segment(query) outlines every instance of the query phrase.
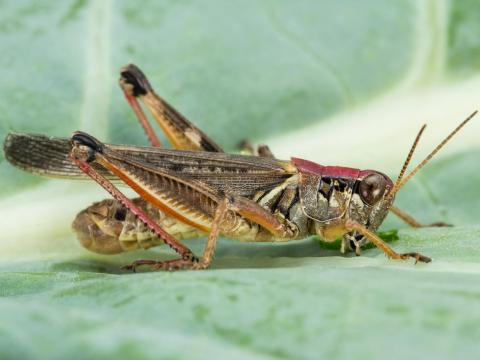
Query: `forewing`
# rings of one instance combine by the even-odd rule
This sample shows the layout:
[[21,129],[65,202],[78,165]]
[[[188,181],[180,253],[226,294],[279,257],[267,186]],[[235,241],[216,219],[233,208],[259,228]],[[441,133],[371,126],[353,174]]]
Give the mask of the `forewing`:
[[[259,191],[266,191],[275,187],[296,172],[295,167],[288,162],[270,158],[209,152],[185,151],[126,145],[104,145],[108,149],[113,150],[126,158],[160,170],[166,171],[185,180],[195,180],[207,184],[215,190],[245,196],[251,196]],[[70,161],[69,156],[71,148],[70,139],[39,135],[10,133],[7,137],[4,146],[5,156],[10,163],[24,170],[35,174],[53,177],[72,178],[85,178],[81,171]],[[94,165],[97,170],[110,179],[117,180],[115,176],[99,166]]]
[[[4,142],[4,150],[5,158],[13,165],[21,169],[34,174],[52,177],[69,178],[87,178],[69,158],[69,154],[72,148],[69,139],[42,135],[17,133],[9,133]],[[107,175],[106,170],[97,169],[104,175]]]

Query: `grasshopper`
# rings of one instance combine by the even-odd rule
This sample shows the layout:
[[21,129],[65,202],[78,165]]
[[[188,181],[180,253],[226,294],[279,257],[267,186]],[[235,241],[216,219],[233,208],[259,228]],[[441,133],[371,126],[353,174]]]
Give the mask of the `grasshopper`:
[[[181,257],[166,261],[138,260],[124,268],[135,271],[137,267],[145,265],[157,270],[208,269],[214,255],[217,237],[221,235],[243,241],[288,241],[318,234],[324,241],[333,241],[341,237],[341,252],[353,251],[360,256],[362,246],[369,242],[380,248],[390,259],[401,260],[411,258],[421,262],[430,262],[431,258],[415,252],[397,253],[375,233],[390,210],[412,227],[422,227],[415,219],[393,205],[396,193],[475,115],[476,111],[455,128],[435,149],[405,177],[407,168],[426,125],[421,128],[395,182],[380,171],[321,165],[295,157],[288,161],[275,159],[267,146],[259,147],[257,154],[245,155],[229,154],[158,95],[140,69],[131,63],[121,70],[120,85],[127,100],[144,129],[152,147],[104,144],[89,134],[77,131],[69,139],[26,134],[9,134],[5,141],[4,150],[7,159],[14,165],[32,173],[56,177],[81,178],[87,175],[108,191],[114,197],[94,204],[79,213],[72,225],[83,246],[97,253],[110,254],[167,244]],[[164,149],[139,103],[139,98],[150,111],[174,149]],[[200,259],[179,240],[208,235],[203,255]],[[141,198],[129,199],[113,184],[119,180],[139,194]],[[433,226],[447,225],[436,222]]]

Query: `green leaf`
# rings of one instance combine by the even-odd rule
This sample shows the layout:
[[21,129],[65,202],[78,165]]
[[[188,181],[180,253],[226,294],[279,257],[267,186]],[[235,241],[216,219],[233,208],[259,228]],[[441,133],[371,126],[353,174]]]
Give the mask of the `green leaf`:
[[[269,144],[280,158],[301,157],[324,164],[378,169],[396,177],[422,122],[430,124],[412,163],[417,164],[463,119],[477,107],[480,84],[479,15],[476,1],[364,1],[320,2],[306,1],[142,1],[4,1],[0,1],[0,138],[12,131],[33,132],[66,137],[76,130],[88,131],[104,141],[145,145],[147,141],[117,86],[118,69],[130,61],[142,67],[159,93],[227,149],[234,150],[243,138]],[[474,119],[397,196],[396,205],[426,224],[440,220],[456,225],[450,228],[410,229],[389,215],[380,232],[398,252],[418,251],[434,258],[430,265],[390,261],[376,248],[365,249],[362,257],[340,256],[337,246],[312,239],[279,244],[241,243],[222,238],[211,270],[198,272],[127,274],[119,267],[139,258],[166,259],[173,255],[165,248],[113,256],[91,255],[76,242],[69,225],[78,211],[107,195],[93,184],[41,179],[15,169],[0,157],[0,359],[27,358],[205,359],[218,358],[259,359],[442,358],[473,357],[478,353],[479,329],[480,217],[480,160],[479,119]],[[188,242],[198,255],[203,251],[204,239]]]

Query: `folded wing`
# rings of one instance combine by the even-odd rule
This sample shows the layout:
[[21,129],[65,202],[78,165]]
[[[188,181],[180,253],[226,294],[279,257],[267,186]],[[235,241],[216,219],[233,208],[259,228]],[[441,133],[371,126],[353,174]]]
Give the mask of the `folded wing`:
[[[126,145],[104,145],[109,148],[131,159],[168,172],[185,180],[190,179],[205,183],[216,190],[249,197],[260,191],[268,191],[281,183],[286,179],[296,173],[296,168],[286,161],[264,157],[238,155],[222,153],[172,150],[149,147]],[[31,134],[10,133],[7,137],[4,144],[4,151],[6,159],[15,166],[31,173],[44,176],[77,179],[86,179],[82,172],[70,161],[69,156],[71,148],[70,139]],[[115,180],[119,180],[106,170],[95,165],[96,169],[108,178]]]

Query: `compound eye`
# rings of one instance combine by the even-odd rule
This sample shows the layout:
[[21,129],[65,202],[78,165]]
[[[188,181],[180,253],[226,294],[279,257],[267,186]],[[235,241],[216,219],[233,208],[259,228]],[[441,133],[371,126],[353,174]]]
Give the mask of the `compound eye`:
[[369,205],[373,205],[377,203],[381,199],[385,192],[386,186],[386,180],[382,175],[378,174],[370,174],[361,181],[359,187],[359,193],[362,200]]

